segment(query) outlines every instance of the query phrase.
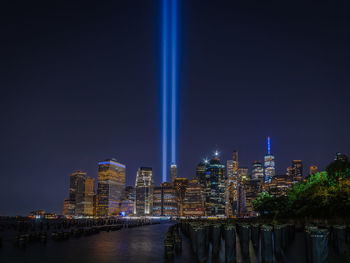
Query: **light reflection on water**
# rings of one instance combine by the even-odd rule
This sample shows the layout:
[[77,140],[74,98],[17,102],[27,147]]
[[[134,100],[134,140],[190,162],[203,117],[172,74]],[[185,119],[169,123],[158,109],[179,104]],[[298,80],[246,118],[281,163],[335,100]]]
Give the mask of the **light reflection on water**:
[[[174,258],[170,260],[164,259],[164,249],[163,244],[166,233],[170,224],[163,224],[161,225],[153,225],[111,232],[102,232],[93,236],[77,238],[70,238],[69,240],[59,242],[49,241],[47,245],[37,244],[29,244],[27,248],[23,249],[16,248],[12,243],[8,242],[0,249],[0,263],[15,263],[19,262],[34,263],[90,263],[143,262],[141,263],[156,262],[176,263],[185,262],[197,262],[191,250],[188,238],[183,237],[183,248],[181,254],[175,254]],[[304,254],[305,250],[303,243],[303,236],[300,232],[296,237],[296,241],[293,243],[281,262],[306,262]],[[259,251],[254,251],[251,244],[249,258],[243,258],[240,252],[239,246],[239,242],[237,239],[237,262],[244,262],[255,263],[260,261]],[[224,243],[218,258],[209,258],[208,263],[219,263],[224,262]],[[333,254],[330,258],[330,262],[347,262],[346,259],[335,258]]]

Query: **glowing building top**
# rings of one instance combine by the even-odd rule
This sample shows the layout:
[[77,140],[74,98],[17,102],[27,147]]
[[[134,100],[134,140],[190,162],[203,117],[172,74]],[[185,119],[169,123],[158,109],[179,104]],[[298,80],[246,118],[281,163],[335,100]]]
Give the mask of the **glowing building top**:
[[172,163],[170,167],[170,171],[171,181],[173,184],[174,182],[177,177],[177,165],[174,163]]
[[275,176],[275,158],[273,154],[271,154],[271,141],[269,135],[267,138],[267,155],[265,155],[264,160],[264,165],[265,183],[266,181],[270,182],[273,176]]

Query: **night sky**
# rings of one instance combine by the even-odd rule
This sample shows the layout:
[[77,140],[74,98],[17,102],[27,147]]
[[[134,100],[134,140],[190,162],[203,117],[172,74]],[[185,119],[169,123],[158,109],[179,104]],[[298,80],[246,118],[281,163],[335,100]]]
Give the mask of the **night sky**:
[[[112,157],[127,165],[127,184],[133,186],[138,166],[150,166],[154,168],[155,183],[159,185],[161,178],[161,147],[160,76],[161,1],[137,0],[90,3],[86,1],[48,1],[41,3],[30,1],[3,1],[1,5],[0,64],[0,114],[1,118],[0,141],[1,152],[0,215],[28,214],[31,210],[40,209],[61,213],[63,200],[68,197],[70,173],[77,169],[88,172],[89,176],[97,178],[97,162]],[[282,5],[285,1],[239,4],[234,1],[188,0],[180,1],[179,50],[179,101],[178,158],[179,176],[191,178],[195,175],[195,167],[202,158],[211,156],[214,150],[219,149],[223,161],[231,158],[233,149],[239,151],[240,165],[250,167],[253,160],[262,160],[266,150],[266,137],[271,136],[272,150],[276,158],[277,173],[284,173],[293,158],[303,160],[306,174],[309,165],[314,164],[323,170],[337,151],[350,155],[350,6],[325,4],[296,4]]]

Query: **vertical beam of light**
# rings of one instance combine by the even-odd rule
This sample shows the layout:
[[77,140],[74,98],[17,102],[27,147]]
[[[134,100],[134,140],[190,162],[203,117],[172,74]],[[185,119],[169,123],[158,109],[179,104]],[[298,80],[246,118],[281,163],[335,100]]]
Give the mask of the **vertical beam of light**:
[[168,98],[167,89],[167,75],[168,71],[167,66],[168,61],[167,56],[168,53],[167,48],[168,43],[167,42],[167,36],[168,18],[167,13],[168,15],[168,9],[167,0],[163,0],[162,15],[162,182],[167,182],[167,153],[168,149],[167,145],[168,141],[167,132],[167,117],[168,113],[167,108],[167,102]]
[[171,13],[171,70],[171,148],[171,159],[172,163],[176,164],[176,137],[177,129],[176,125],[177,121],[176,122],[177,113],[176,115],[177,107],[177,69],[177,0],[172,0]]
[[268,135],[267,141],[267,145],[268,155],[272,154],[271,153],[271,149],[270,138]]

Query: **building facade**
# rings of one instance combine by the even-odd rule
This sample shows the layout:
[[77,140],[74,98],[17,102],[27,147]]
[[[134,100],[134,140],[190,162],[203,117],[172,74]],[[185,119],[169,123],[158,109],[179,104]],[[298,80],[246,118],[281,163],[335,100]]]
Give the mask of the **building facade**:
[[113,159],[108,159],[98,163],[98,187],[97,191],[98,197],[98,203],[97,212],[98,216],[106,216],[119,215],[121,210],[121,204],[124,196],[125,184],[125,180],[126,166],[120,163]]
[[252,170],[251,179],[253,180],[257,180],[261,181],[261,183],[265,182],[264,175],[264,169],[263,165],[261,161],[254,161],[252,165]]
[[63,215],[68,216],[93,216],[93,209],[94,183],[94,179],[87,176],[87,173],[80,171],[75,171],[70,175],[70,179],[69,198],[64,200],[63,211]]
[[173,184],[171,183],[165,182],[160,185],[162,186],[156,187],[154,188],[153,197],[153,215],[156,216],[165,216],[174,217],[178,216],[178,211],[177,196],[176,191]]
[[188,184],[188,179],[186,178],[176,178],[173,184],[175,189],[176,195],[176,200],[178,207],[178,212],[179,216],[182,216],[183,214],[183,204],[185,196],[186,189]]
[[206,168],[206,187],[204,191],[205,198],[206,216],[225,216],[225,191],[226,185],[225,166],[221,163],[217,152],[214,158],[210,160]]
[[265,182],[270,182],[273,177],[274,175],[275,177],[275,158],[273,154],[271,154],[271,150],[270,137],[268,137],[267,140],[267,155],[265,155],[264,160],[264,168]]
[[140,167],[137,172],[135,187],[135,193],[136,191],[135,200],[135,214],[138,216],[148,216],[152,215],[153,197],[153,192],[154,184],[153,177],[152,168],[148,167]]
[[171,179],[171,183],[175,183],[174,182],[177,177],[177,165],[174,163],[172,163],[170,167],[170,173]]
[[198,180],[194,179],[189,181],[186,189],[185,194],[183,205],[183,216],[192,216],[196,217],[205,215],[204,196],[202,188]]

